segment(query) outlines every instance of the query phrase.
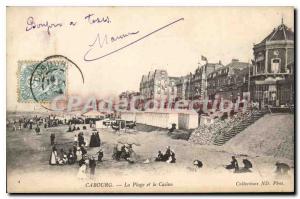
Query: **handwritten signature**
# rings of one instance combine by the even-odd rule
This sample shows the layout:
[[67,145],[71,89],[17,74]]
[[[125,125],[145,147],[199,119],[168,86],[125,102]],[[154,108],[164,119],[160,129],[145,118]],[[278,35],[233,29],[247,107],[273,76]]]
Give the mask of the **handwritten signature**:
[[[99,33],[97,35],[93,43],[88,46],[90,47],[84,55],[84,61],[95,61],[110,55],[126,48],[148,37],[153,34],[162,30],[180,21],[184,20],[184,18],[179,18],[181,19],[178,19],[169,23],[168,24],[158,28],[151,32],[141,37],[126,44],[121,47],[107,53],[103,55],[98,56],[93,58],[89,58],[88,55],[95,49],[103,48],[103,46],[109,44],[109,43],[106,33],[104,36],[101,41],[101,39]],[[129,36],[132,35],[140,33],[137,31],[135,32],[134,32],[123,34],[120,36],[115,37],[111,37],[110,43],[112,43],[119,40]]]
[[137,32],[130,32],[126,33],[116,36],[114,36],[110,37],[110,41],[108,38],[107,34],[106,34],[102,37],[101,38],[99,33],[98,33],[95,40],[94,41],[91,45],[88,46],[92,47],[96,45],[97,44],[99,45],[97,46],[101,48],[105,45],[107,45],[111,43],[115,42],[119,40],[125,39],[127,37],[134,35],[139,34],[139,31],[135,31]]

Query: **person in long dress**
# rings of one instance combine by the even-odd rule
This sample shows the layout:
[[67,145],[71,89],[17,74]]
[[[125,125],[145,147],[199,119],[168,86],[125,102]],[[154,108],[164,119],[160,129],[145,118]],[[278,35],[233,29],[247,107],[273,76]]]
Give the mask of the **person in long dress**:
[[77,144],[75,145],[74,143],[73,147],[72,151],[73,151],[74,158],[74,162],[77,161]]
[[76,156],[77,157],[77,161],[79,161],[82,157],[82,153],[80,147],[77,147]]
[[100,147],[101,143],[101,141],[100,136],[98,130],[95,135],[96,139],[96,147]]
[[77,174],[77,178],[81,180],[83,180],[87,178],[86,173],[86,168],[87,168],[85,163],[83,163],[80,167],[78,173]]
[[90,173],[90,178],[93,179],[95,174],[96,165],[96,161],[94,157],[92,156],[89,161]]
[[77,145],[78,141],[78,138],[76,134],[75,133],[74,137],[73,141],[74,139],[74,145]]
[[52,150],[49,162],[50,165],[57,165],[57,158],[58,160],[57,150],[55,146],[52,148]]
[[50,141],[51,145],[54,145],[55,143],[55,134],[53,133],[51,133],[50,137]]
[[90,142],[89,146],[92,147],[96,147],[96,137],[94,132],[92,132],[92,134],[90,138]]
[[83,137],[83,132],[80,132],[78,135],[78,145],[80,146],[85,145],[84,136]]

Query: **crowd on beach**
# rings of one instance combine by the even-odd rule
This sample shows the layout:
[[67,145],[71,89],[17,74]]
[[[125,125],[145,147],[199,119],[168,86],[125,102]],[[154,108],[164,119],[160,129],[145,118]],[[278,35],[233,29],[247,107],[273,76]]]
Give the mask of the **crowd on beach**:
[[36,115],[32,117],[24,117],[26,116],[17,119],[13,119],[11,120],[7,119],[6,123],[6,127],[10,129],[12,129],[12,131],[20,131],[20,132],[24,129],[28,129],[30,130],[34,129],[37,134],[40,133],[40,128],[42,127],[46,129],[49,128],[56,127],[62,125],[66,125],[70,123],[70,119],[58,118],[58,117],[54,115],[44,116],[38,116]]
[[[7,127],[12,129],[14,131],[22,130],[24,128],[34,130],[38,135],[40,126],[46,129],[62,125],[62,126],[66,127],[66,132],[70,132],[74,134],[74,139],[69,141],[72,144],[66,149],[57,142],[55,133],[50,133],[50,140],[51,152],[49,160],[49,165],[53,166],[78,165],[78,170],[77,177],[80,179],[88,179],[88,173],[90,178],[94,178],[97,165],[102,164],[104,156],[104,152],[101,146],[101,140],[99,131],[92,125],[78,125],[70,120],[56,118],[55,116],[40,117],[34,116],[36,117],[28,118],[24,117],[18,120],[7,121]],[[158,151],[157,157],[140,160],[132,147],[137,143],[118,142],[113,148],[111,159],[115,161],[125,161],[130,164],[139,163],[147,164],[153,162],[157,162],[176,163],[176,156],[174,150],[173,151],[169,145],[163,154],[161,150]],[[216,118],[214,123],[209,125],[203,125],[197,129],[202,135],[215,134],[230,128],[251,115],[250,111],[244,113],[240,113],[227,117]],[[247,159],[243,159],[244,167],[240,168],[238,162],[233,155],[231,163],[223,166],[225,169],[232,170],[236,173],[252,172],[251,171],[253,164]],[[284,163],[276,163],[277,172],[285,174],[290,169],[288,165]],[[203,168],[203,162],[200,160],[194,160],[192,164],[198,169]],[[91,148],[96,148],[93,155],[89,152]],[[198,135],[201,139],[212,140],[211,138],[207,138]],[[86,134],[91,138],[87,142]]]
[[[101,146],[101,141],[99,133],[96,129],[92,129],[90,137],[89,144],[85,139],[83,131],[78,132],[77,129],[74,134],[73,146],[69,149],[68,153],[63,150],[65,149],[60,149],[59,152],[56,146],[55,138],[55,134],[51,132],[50,138],[50,142],[52,149],[49,161],[49,165],[56,165],[60,166],[65,165],[72,165],[77,163],[79,165],[78,178],[82,179],[86,178],[87,168],[88,166],[90,169],[90,174],[92,178],[95,173],[97,162],[101,162],[104,155]],[[88,154],[88,148],[99,148],[96,154]],[[87,128],[82,128],[85,129]]]
[[[49,165],[58,165],[56,166],[71,165],[78,164],[79,167],[77,175],[78,179],[88,179],[88,173],[90,178],[94,178],[97,165],[102,163],[104,155],[103,150],[101,147],[101,140],[99,132],[95,128],[89,129],[84,125],[81,130],[79,126],[77,127],[73,124],[68,124],[66,132],[74,132],[74,138],[72,141],[73,146],[69,148],[67,153],[63,148],[58,150],[58,145],[56,142],[56,138],[54,133],[50,133],[50,142],[52,149],[49,161]],[[139,145],[135,143],[118,141],[113,148],[111,159],[117,161],[125,161],[130,164],[139,163],[138,157],[133,149],[133,145]],[[160,161],[161,162],[172,163],[176,162],[175,154],[173,150],[168,146],[165,153],[163,154],[159,151],[158,155],[155,159],[156,162]],[[89,154],[89,148],[99,148],[96,154]],[[89,143],[84,135],[90,135]],[[144,164],[150,163],[149,159],[145,160],[147,161],[143,161]]]

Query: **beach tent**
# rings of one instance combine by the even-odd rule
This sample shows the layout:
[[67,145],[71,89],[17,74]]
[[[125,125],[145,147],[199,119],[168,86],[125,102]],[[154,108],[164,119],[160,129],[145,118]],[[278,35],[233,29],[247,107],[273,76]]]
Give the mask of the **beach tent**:
[[102,113],[96,110],[93,110],[86,112],[81,115],[85,116],[87,118],[96,118],[105,117],[105,114]]

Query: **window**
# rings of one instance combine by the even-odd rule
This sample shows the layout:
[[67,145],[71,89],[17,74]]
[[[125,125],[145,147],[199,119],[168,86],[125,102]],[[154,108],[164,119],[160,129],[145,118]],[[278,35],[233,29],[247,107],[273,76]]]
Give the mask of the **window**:
[[271,72],[274,73],[280,73],[280,64],[281,60],[278,58],[274,58],[276,59],[272,59],[271,62]]
[[264,67],[264,62],[260,61],[258,62],[257,63],[257,72],[256,70],[257,74],[265,73],[264,72],[265,68]]

